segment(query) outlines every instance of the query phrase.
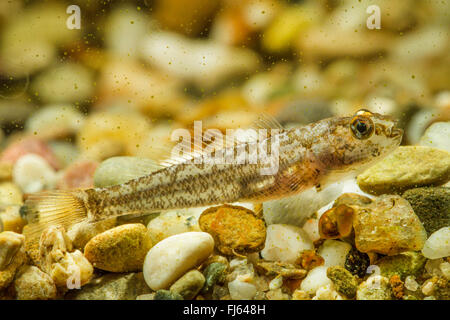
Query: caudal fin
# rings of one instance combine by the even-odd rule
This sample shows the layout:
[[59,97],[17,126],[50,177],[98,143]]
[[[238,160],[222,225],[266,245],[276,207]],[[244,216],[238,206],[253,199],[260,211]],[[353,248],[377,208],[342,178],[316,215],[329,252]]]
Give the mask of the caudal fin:
[[23,231],[29,247],[35,247],[39,245],[40,236],[44,230],[51,226],[63,226],[66,230],[72,225],[78,223],[87,218],[87,212],[82,201],[76,197],[73,191],[52,191],[32,194],[31,194],[25,202],[22,211],[24,217],[28,222]]

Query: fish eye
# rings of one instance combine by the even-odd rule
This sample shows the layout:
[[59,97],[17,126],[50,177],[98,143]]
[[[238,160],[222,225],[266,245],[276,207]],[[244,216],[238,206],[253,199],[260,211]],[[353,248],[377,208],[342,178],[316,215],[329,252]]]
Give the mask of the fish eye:
[[371,119],[365,117],[359,116],[357,116],[352,119],[351,124],[350,126],[353,134],[357,139],[365,139],[369,138],[372,134],[374,130],[374,125]]

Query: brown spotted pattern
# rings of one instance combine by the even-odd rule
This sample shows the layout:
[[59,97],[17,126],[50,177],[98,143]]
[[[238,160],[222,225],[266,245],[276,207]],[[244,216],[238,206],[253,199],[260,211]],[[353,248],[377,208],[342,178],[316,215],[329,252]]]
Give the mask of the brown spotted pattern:
[[[375,128],[372,136],[367,139],[359,140],[351,133],[350,124],[352,117],[330,118],[299,128],[283,130],[275,136],[270,136],[266,142],[269,146],[275,138],[279,139],[279,155],[278,170],[273,175],[261,175],[261,169],[267,166],[261,163],[227,164],[206,164],[212,156],[202,155],[202,164],[197,164],[192,160],[165,168],[151,174],[117,186],[84,190],[80,195],[91,220],[99,220],[114,216],[149,212],[170,209],[203,206],[241,201],[260,202],[293,195],[313,186],[321,186],[362,170],[393,151],[401,143],[402,131],[396,128],[396,123],[385,116],[365,112],[365,116],[370,116]],[[256,142],[246,142],[245,149],[251,150]],[[230,152],[234,151],[225,149],[217,152]]]

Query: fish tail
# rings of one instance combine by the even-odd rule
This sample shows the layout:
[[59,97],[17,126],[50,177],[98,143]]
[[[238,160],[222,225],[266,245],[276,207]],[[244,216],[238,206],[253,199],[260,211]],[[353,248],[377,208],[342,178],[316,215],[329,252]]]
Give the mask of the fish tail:
[[87,211],[85,206],[77,191],[64,191],[53,191],[30,194],[21,210],[22,217],[29,222],[24,228],[23,233],[27,239],[25,241],[35,245],[39,243],[40,236],[44,230],[51,226],[61,226],[67,229],[71,226],[82,221],[87,218]]

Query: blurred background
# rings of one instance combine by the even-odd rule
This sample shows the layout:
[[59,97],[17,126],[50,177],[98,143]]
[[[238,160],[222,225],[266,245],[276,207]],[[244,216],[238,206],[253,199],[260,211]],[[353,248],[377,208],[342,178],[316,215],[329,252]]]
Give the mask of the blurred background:
[[[66,169],[84,160],[74,171],[93,172],[97,163],[112,156],[126,155],[155,158],[163,145],[170,145],[170,135],[175,128],[192,128],[193,120],[203,120],[203,129],[247,127],[262,112],[272,115],[287,127],[305,124],[335,115],[349,115],[362,107],[398,118],[406,131],[403,144],[418,144],[425,129],[435,122],[450,121],[450,2],[439,0],[305,0],[301,1],[247,0],[193,0],[97,1],[91,0],[49,1],[0,0],[0,112],[2,161],[14,162],[24,149],[34,149],[51,164],[54,170],[64,172],[67,178],[59,181],[59,188],[90,185],[92,180],[70,181]],[[374,13],[366,13],[369,5],[378,5],[381,16],[380,29],[368,29],[367,22]],[[65,10],[72,4],[80,8],[80,29],[69,29],[73,12]]]

